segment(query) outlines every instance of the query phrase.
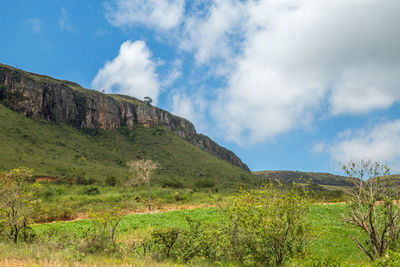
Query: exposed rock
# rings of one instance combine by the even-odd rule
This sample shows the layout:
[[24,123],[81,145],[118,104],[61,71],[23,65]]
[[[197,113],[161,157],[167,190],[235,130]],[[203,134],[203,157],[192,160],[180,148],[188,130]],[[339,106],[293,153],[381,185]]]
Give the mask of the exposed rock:
[[189,137],[188,141],[197,147],[198,147],[208,152],[213,155],[217,156],[217,157],[230,162],[233,164],[238,166],[246,170],[249,170],[248,166],[241,161],[239,157],[238,157],[231,151],[219,145],[213,141],[208,137],[200,134],[196,134]]
[[73,82],[54,79],[50,77],[27,72],[0,64],[0,101],[7,106],[30,117],[39,118],[66,123],[78,128],[100,128],[110,130],[116,130],[123,126],[133,130],[133,125],[138,124],[145,127],[162,126],[167,128],[177,135],[188,140],[192,144],[220,158],[247,170],[248,168],[234,153],[220,146],[204,135],[198,135],[193,124],[187,120],[173,115],[166,111],[146,104],[142,101],[132,97],[120,95],[107,95],[97,91],[85,89]]

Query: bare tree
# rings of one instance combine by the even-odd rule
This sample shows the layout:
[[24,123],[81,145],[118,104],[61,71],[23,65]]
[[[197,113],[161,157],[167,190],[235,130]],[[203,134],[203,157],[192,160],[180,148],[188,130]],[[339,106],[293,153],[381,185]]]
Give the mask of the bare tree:
[[390,175],[390,169],[386,165],[368,160],[359,160],[346,163],[340,165],[349,177],[354,185],[352,189],[347,192],[349,196],[349,212],[342,218],[348,223],[354,225],[362,230],[367,238],[366,244],[353,236],[351,237],[357,245],[372,261],[383,256],[386,249],[395,244],[398,239],[400,231],[400,209],[394,202],[399,196],[398,186],[394,186],[392,181],[385,176]]
[[159,165],[151,160],[138,160],[134,161],[131,161],[127,162],[127,166],[129,167],[129,171],[134,175],[132,180],[130,181],[132,184],[132,181],[137,181],[142,182],[147,184],[148,204],[148,208],[149,212],[151,210],[150,189],[150,182],[153,171],[157,169]]

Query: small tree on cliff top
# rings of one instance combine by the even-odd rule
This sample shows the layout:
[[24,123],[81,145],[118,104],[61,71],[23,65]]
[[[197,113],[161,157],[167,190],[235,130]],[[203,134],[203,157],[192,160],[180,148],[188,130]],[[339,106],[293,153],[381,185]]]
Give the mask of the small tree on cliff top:
[[153,171],[157,169],[159,165],[151,160],[138,160],[134,161],[130,161],[126,163],[129,168],[129,170],[133,175],[132,179],[129,181],[127,181],[131,184],[138,181],[139,182],[146,183],[147,187],[148,201],[148,208],[149,212],[151,210],[150,189],[150,182]]

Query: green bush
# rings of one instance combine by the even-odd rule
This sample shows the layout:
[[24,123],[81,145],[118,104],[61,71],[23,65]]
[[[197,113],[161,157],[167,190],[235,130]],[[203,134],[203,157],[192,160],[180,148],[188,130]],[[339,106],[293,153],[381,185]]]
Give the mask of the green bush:
[[195,187],[202,188],[211,188],[215,186],[215,181],[210,179],[204,179],[196,181],[195,186]]
[[177,188],[175,189],[180,188],[184,188],[184,186],[182,182],[175,179],[168,179],[164,181],[161,184],[162,187],[165,188]]
[[114,176],[111,175],[107,177],[105,181],[105,184],[109,186],[113,186],[112,187],[116,186],[118,180],[116,180],[118,179]]
[[307,191],[294,184],[290,187],[286,187],[278,183],[274,182],[264,186],[259,190],[243,191],[234,198],[227,209],[227,214],[232,224],[231,229],[231,257],[242,262],[269,264],[276,265],[280,265],[286,261],[291,257],[304,254],[306,245],[311,239],[311,228],[306,219],[310,204]]
[[83,194],[88,195],[96,195],[100,194],[100,189],[99,191],[98,187],[91,185],[87,186],[86,185],[83,189]]
[[176,227],[168,227],[170,228],[158,229],[154,230],[151,235],[152,241],[154,244],[159,246],[158,252],[159,250],[163,256],[169,258],[170,254],[172,248],[176,242],[179,236],[182,232],[182,230]]

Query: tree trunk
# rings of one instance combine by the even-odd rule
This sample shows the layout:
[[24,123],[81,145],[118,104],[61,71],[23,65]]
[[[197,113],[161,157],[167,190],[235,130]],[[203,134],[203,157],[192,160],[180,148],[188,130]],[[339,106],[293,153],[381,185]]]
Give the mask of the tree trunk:
[[148,179],[147,183],[147,187],[148,199],[148,211],[151,211],[151,207],[150,192],[150,183]]

